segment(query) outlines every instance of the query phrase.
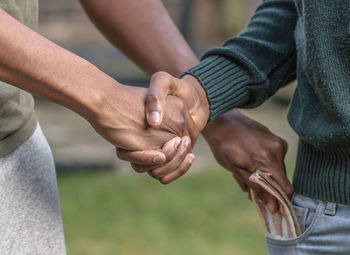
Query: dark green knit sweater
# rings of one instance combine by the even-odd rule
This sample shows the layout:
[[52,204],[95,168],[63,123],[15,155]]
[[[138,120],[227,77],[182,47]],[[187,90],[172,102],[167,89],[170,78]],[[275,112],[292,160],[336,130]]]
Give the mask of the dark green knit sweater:
[[258,106],[296,76],[298,83],[288,114],[288,121],[300,138],[294,181],[296,192],[315,198],[350,205],[350,0],[265,0],[257,9],[247,28],[237,36],[230,39],[221,47],[210,50],[203,57],[200,63],[186,72],[196,77],[206,91],[210,104],[211,120],[230,109],[238,107],[249,108]]

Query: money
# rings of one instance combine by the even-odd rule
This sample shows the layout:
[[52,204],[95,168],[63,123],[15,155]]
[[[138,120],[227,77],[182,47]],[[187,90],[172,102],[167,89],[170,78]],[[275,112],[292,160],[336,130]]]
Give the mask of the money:
[[265,224],[266,232],[270,235],[275,238],[286,239],[290,239],[298,237],[301,233],[301,228],[293,207],[289,199],[278,184],[271,178],[271,174],[267,173],[258,170],[250,176],[249,180],[259,185],[266,191],[272,195],[277,199],[279,207],[277,213],[271,214],[267,207],[258,199],[257,195],[251,188],[250,193],[253,201],[257,209],[259,214],[263,220]]

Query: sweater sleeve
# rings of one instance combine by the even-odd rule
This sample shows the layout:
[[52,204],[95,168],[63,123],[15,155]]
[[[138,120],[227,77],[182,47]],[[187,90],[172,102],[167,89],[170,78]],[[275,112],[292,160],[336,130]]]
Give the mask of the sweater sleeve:
[[230,109],[238,107],[243,108],[250,108],[258,106],[271,96],[280,88],[295,78],[296,62],[296,49],[294,36],[294,32],[298,16],[295,5],[294,0],[265,0],[256,10],[246,29],[236,36],[226,41],[222,47],[212,49],[205,53],[200,63],[183,73],[182,76],[188,74],[195,76],[206,92],[210,106],[210,120],[212,120]]

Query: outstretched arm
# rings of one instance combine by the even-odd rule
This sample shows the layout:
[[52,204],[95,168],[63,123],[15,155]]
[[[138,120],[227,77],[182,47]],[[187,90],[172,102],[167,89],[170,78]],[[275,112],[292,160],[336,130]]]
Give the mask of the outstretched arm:
[[[158,71],[163,70],[177,76],[190,67],[198,63],[198,60],[171,19],[165,8],[160,0],[155,0],[151,1],[145,0],[79,0],[93,22],[108,39],[147,74],[150,75]],[[155,158],[159,151],[126,151],[118,148],[117,151],[118,158],[130,161],[133,168],[138,172],[147,172],[153,177],[164,183],[168,183],[174,180],[186,172],[188,168],[181,167],[184,165],[189,166],[188,159],[194,160],[193,155],[190,155],[195,139],[190,140],[189,137],[182,137],[181,144],[177,147],[170,143],[165,144],[162,151],[164,152],[167,158],[166,164],[156,162],[152,162],[151,158]],[[152,172],[154,168],[160,168],[156,171]],[[156,119],[160,117],[152,116]]]
[[[175,95],[185,100],[193,119],[201,131],[206,125],[208,120],[218,119],[213,130],[209,125],[204,132],[207,140],[213,149],[218,160],[223,159],[236,163],[237,159],[234,155],[230,155],[230,151],[227,147],[223,150],[218,140],[227,145],[227,141],[232,140],[230,135],[217,138],[218,130],[228,130],[227,126],[236,131],[235,125],[246,126],[246,132],[250,131],[250,136],[260,142],[265,140],[255,134],[270,133],[262,131],[257,125],[250,126],[245,124],[250,122],[243,121],[237,122],[240,118],[235,118],[236,113],[230,111],[227,115],[217,118],[228,110],[239,107],[255,107],[262,103],[284,85],[295,77],[296,62],[296,53],[294,37],[294,31],[297,19],[295,4],[293,0],[265,0],[257,9],[247,28],[237,36],[230,39],[222,46],[208,51],[203,57],[200,63],[187,71],[178,79],[162,72],[151,82],[146,102],[147,116],[150,125],[157,126],[162,122],[163,108],[166,104],[165,99],[168,95]],[[273,176],[284,189],[287,194],[291,194],[291,187],[285,175],[282,167],[274,167],[270,170],[262,165],[263,170],[273,172]],[[264,158],[264,154],[251,147],[244,151],[242,159],[248,162],[252,153],[259,156],[250,165],[246,164],[244,168],[251,173],[259,168],[259,158]],[[265,161],[274,165],[283,163],[283,156],[278,147],[269,147],[267,144],[265,150],[274,152],[282,157],[275,160],[265,157]],[[162,117],[157,121],[150,117],[155,111]],[[231,142],[233,148],[237,151],[239,143]],[[246,178],[245,186],[250,186]],[[264,136],[273,138],[273,134]],[[225,167],[230,169],[229,164]]]
[[[168,76],[168,79],[162,78],[162,86],[156,79],[151,86],[148,94],[151,99],[147,105],[147,113],[157,111],[161,113],[165,97],[169,94],[177,95],[186,101],[194,118],[201,117],[201,123],[208,121],[204,118],[209,107],[210,115],[209,120],[212,120],[229,110],[235,108],[251,108],[260,105],[280,88],[295,78],[296,64],[296,50],[294,32],[298,16],[296,10],[294,0],[264,0],[251,19],[246,29],[238,35],[227,40],[223,46],[212,49],[205,53],[200,63],[183,73],[181,80]],[[155,126],[162,121],[155,122],[150,118],[149,123]],[[205,102],[207,99],[209,106]]]
[[85,60],[56,45],[25,26],[0,9],[0,79],[15,86],[62,105],[76,112],[88,120],[98,133],[114,145],[127,149],[135,150],[160,148],[165,142],[177,136],[196,134],[195,129],[187,129],[186,124],[192,125],[191,120],[183,103],[175,98],[170,98],[172,104],[169,123],[157,130],[149,127],[145,122],[144,105],[146,89],[123,86]]

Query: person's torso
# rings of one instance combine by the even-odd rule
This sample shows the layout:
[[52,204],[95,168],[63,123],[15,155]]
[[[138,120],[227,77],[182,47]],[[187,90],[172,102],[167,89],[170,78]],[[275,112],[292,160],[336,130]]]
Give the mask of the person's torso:
[[[28,138],[34,130],[36,122],[35,117],[33,112],[34,104],[32,96],[28,93],[15,87],[0,81],[0,157],[8,153],[14,149]],[[0,0],[0,8],[25,25],[36,31],[38,27],[38,0]]]
[[293,183],[296,192],[316,199],[350,205],[350,0],[295,0],[299,18],[295,30],[295,38],[297,50],[297,72],[298,84],[290,108],[288,115],[289,122],[300,137]]
[[350,144],[350,0],[295,0],[299,17],[296,27],[295,33],[295,37],[297,48],[297,69],[298,85],[291,106],[289,117],[290,123],[303,140],[321,148],[333,144]]

